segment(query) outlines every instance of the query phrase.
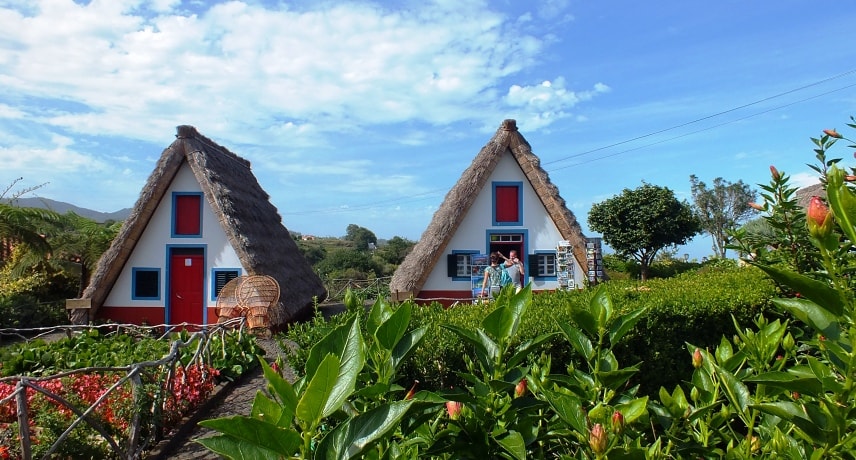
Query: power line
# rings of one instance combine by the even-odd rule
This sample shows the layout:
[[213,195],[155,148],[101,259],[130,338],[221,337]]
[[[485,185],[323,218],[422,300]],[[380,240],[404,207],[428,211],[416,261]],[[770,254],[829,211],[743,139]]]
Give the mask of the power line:
[[[856,73],[856,69],[852,69],[827,78],[751,102],[673,126],[628,139],[547,162],[542,163],[543,166],[562,162],[671,131],[753,106],[810,88]],[[690,136],[788,107],[856,86],[855,83],[832,90],[731,120],[676,136],[591,159],[549,169],[548,173],[588,163],[613,157],[652,146]],[[282,215],[303,215],[339,213],[361,211],[378,207],[388,204],[402,204],[424,200],[449,191],[446,189],[434,189],[422,193],[348,207],[336,207],[314,210],[287,212],[281,212]]]
[[[807,101],[850,88],[856,87],[856,83],[849,85],[812,96],[796,101],[778,106],[738,118],[676,136],[643,145],[607,155],[579,162],[550,169],[550,172],[564,169],[616,156],[633,151],[697,134],[706,131],[761,115]],[[563,161],[572,157],[568,157],[559,161]],[[636,139],[642,138],[648,136],[643,136]],[[686,126],[688,123],[680,126]],[[663,132],[668,130],[658,131]]]
[[806,89],[855,73],[856,69],[852,69],[836,75],[793,89],[729,109],[720,112],[667,128],[659,130],[608,145],[547,162],[541,164],[546,165],[560,162],[628,143],[687,126],[762,103],[774,99]]

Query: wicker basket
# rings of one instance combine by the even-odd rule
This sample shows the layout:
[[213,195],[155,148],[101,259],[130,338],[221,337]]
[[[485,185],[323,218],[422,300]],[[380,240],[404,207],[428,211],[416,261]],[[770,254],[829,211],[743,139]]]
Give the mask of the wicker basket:
[[278,302],[280,293],[279,285],[275,279],[266,275],[250,275],[238,277],[228,282],[222,289],[218,298],[216,313],[220,323],[229,319],[242,316],[247,317],[249,328],[270,328],[270,309]]

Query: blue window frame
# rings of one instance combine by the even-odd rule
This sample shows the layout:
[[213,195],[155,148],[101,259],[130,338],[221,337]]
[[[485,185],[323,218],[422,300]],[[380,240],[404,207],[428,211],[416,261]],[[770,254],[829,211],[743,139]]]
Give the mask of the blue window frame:
[[197,238],[202,237],[202,205],[204,201],[203,196],[201,192],[174,192],[172,195],[172,209],[171,236],[175,238]]
[[132,300],[160,300],[160,284],[160,268],[140,267],[132,267],[132,277],[131,296]]
[[544,281],[557,280],[557,258],[556,251],[537,251],[531,256],[530,271],[533,278]]
[[225,285],[230,281],[240,276],[242,271],[240,268],[214,268],[212,270],[211,281],[212,279],[211,288],[211,300],[217,300],[220,292]]
[[453,281],[470,281],[472,273],[471,274],[472,264],[472,256],[480,252],[476,250],[453,250],[449,260],[449,276],[452,277]]
[[492,183],[492,222],[493,226],[519,226],[523,225],[523,183],[519,181],[498,181]]

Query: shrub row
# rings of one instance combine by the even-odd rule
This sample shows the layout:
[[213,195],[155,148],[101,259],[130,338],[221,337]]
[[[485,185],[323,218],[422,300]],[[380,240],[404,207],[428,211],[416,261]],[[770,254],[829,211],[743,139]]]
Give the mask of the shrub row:
[[[653,395],[662,387],[671,388],[691,377],[692,371],[686,346],[688,342],[702,348],[716,348],[723,336],[733,337],[735,320],[741,326],[749,326],[759,313],[770,314],[770,301],[777,293],[776,287],[761,271],[753,267],[726,267],[707,267],[671,278],[650,280],[643,284],[630,280],[610,281],[606,285],[614,303],[622,313],[642,307],[648,308],[646,315],[614,350],[618,360],[628,365],[642,362],[641,369],[632,383],[640,385],[642,393]],[[491,308],[484,305],[460,305],[449,309],[435,303],[414,310],[410,327],[430,326],[424,342],[401,367],[402,385],[418,380],[422,389],[438,389],[461,385],[456,372],[466,368],[464,359],[471,351],[459,337],[442,328],[442,324],[452,324],[471,329],[477,329]],[[571,309],[588,306],[592,290],[544,293],[535,296],[520,328],[518,338],[521,343],[545,333],[558,332],[558,322],[572,323]],[[310,348],[332,329],[347,322],[363,308],[351,308],[346,312],[326,320],[318,313],[313,320],[293,325],[278,338],[296,343],[296,350],[288,359],[298,374],[303,367]],[[573,353],[566,341],[557,336],[542,345],[540,352],[550,354],[554,372],[562,372],[570,365],[575,365]],[[541,353],[532,353],[530,358],[535,359]]]

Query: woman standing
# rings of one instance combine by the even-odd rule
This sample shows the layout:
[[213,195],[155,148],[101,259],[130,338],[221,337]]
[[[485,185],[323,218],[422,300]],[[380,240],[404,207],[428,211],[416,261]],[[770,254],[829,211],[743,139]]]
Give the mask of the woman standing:
[[501,289],[501,276],[504,269],[499,263],[500,256],[495,252],[492,252],[489,257],[490,265],[485,268],[482,290],[482,296],[487,297],[489,292],[492,298],[496,296]]

